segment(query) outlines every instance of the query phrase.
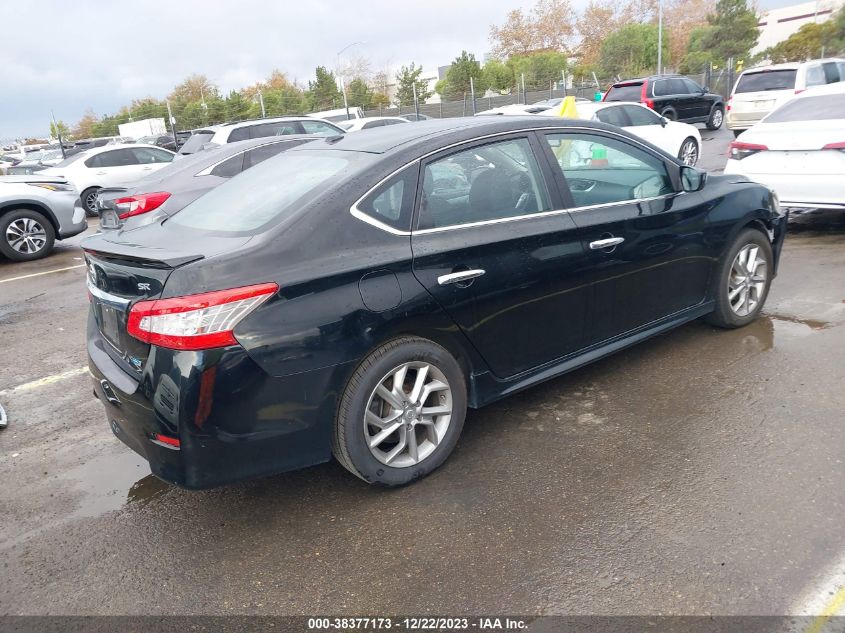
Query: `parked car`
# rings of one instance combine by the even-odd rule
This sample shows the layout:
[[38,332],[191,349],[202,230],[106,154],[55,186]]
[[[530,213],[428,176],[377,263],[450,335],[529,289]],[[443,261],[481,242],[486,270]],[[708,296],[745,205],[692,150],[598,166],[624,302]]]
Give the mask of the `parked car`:
[[655,75],[650,77],[618,82],[612,85],[603,98],[603,102],[621,101],[641,103],[652,109],[669,120],[691,123],[704,123],[709,130],[720,129],[724,120],[725,108],[724,101],[721,95],[710,93],[708,88],[703,88],[693,81],[680,75]]
[[399,115],[399,117],[407,120],[408,121],[413,122],[431,119],[432,117],[424,114],[411,113]]
[[580,119],[595,120],[617,126],[647,141],[690,166],[696,165],[699,159],[702,145],[700,133],[695,126],[682,122],[670,120],[662,117],[646,106],[636,103],[614,102],[590,102],[586,103],[575,103]]
[[146,144],[153,145],[176,152],[183,142],[180,141],[177,146],[177,140],[179,140],[179,135],[175,141],[171,134],[164,134],[162,135],[156,135],[141,137],[135,141],[139,144]]
[[772,65],[748,69],[742,72],[735,83],[727,105],[727,126],[737,136],[743,131],[750,128],[779,106],[796,95],[811,87],[840,82],[845,78],[845,59],[830,58],[804,62]]
[[100,189],[97,199],[101,230],[131,229],[158,221],[174,214],[207,192],[246,170],[281,152],[319,137],[286,136],[241,141],[221,146],[215,145],[170,164],[137,182],[131,187],[115,187]]
[[87,343],[94,389],[115,435],[149,461],[153,473],[167,481],[195,489],[325,462],[332,457],[365,481],[389,486],[410,483],[440,466],[458,442],[467,406],[477,408],[702,316],[721,327],[742,327],[758,317],[776,271],[787,222],[769,188],[735,176],[711,176],[682,164],[622,130],[599,123],[538,117],[482,117],[425,121],[308,143],[280,154],[217,187],[168,220],[127,233],[106,232],[83,241],[91,302]]
[[[649,142],[690,166],[697,164],[700,155],[701,139],[699,131],[692,125],[667,119],[658,115],[647,107],[636,103],[614,102],[594,102],[575,100],[578,118],[606,123],[617,126]],[[477,114],[476,116],[535,114],[539,116],[559,116],[559,104],[554,107],[542,104],[523,105],[515,104],[492,109]]]
[[744,132],[731,144],[725,174],[738,174],[769,186],[777,193],[783,206],[799,209],[827,208],[845,209],[845,104],[845,83],[840,83],[814,88],[801,93],[782,105],[749,130]]
[[170,163],[175,154],[167,150],[153,146],[133,144],[134,145],[107,145],[76,154],[66,159],[54,167],[41,170],[41,174],[54,177],[63,177],[79,191],[83,206],[89,216],[95,217],[97,213],[96,200],[97,193],[102,187],[127,184],[134,182]]
[[285,117],[261,119],[226,124],[195,130],[192,135],[179,150],[179,155],[186,155],[194,153],[199,150],[207,143],[223,144],[250,139],[296,134],[303,134],[319,136],[332,136],[345,133],[343,129],[330,122],[305,116],[306,117]]
[[79,200],[78,192],[67,182],[58,178],[35,176],[6,176],[0,179],[0,255],[15,261],[28,261],[44,257],[52,251],[55,241],[69,238],[86,230],[87,224],[84,211]]
[[364,118],[365,115],[361,107],[350,107],[348,108],[343,108],[321,111],[308,114],[307,116],[324,120],[336,123],[342,121],[360,118]]
[[5,154],[0,154],[0,174],[6,174],[8,169],[17,165],[21,162],[19,155]]
[[377,116],[375,117],[367,117],[351,120],[338,122],[337,125],[342,128],[347,133],[355,132],[367,129],[371,129],[390,125],[401,124],[405,124],[409,122],[407,119],[400,117]]

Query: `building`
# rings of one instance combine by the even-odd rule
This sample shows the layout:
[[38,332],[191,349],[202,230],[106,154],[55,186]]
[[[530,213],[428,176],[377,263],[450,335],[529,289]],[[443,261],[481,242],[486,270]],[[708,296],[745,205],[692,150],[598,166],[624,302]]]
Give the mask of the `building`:
[[834,13],[845,5],[845,0],[815,0],[815,1],[792,5],[785,7],[766,11],[761,14],[758,25],[760,33],[757,45],[751,52],[757,54],[787,39],[799,30],[802,26],[816,22],[820,23],[829,19]]

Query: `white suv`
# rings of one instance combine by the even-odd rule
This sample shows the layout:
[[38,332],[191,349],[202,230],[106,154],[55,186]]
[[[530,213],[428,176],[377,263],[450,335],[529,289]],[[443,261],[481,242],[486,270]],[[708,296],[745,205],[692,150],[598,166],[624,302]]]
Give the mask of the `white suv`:
[[728,102],[726,115],[727,127],[733,131],[735,136],[748,129],[780,105],[805,89],[815,86],[836,83],[845,79],[845,59],[832,58],[815,60],[799,63],[787,63],[753,68],[743,71],[738,78]]
[[300,117],[284,117],[260,119],[217,125],[195,130],[178,152],[182,155],[192,154],[198,151],[207,143],[222,145],[236,141],[284,135],[305,134],[312,136],[332,136],[345,133],[343,129],[327,121],[306,116]]

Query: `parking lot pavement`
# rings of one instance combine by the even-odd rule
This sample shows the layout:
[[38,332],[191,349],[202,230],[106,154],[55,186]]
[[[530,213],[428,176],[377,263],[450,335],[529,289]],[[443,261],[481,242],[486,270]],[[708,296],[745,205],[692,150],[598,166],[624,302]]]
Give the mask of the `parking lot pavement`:
[[387,614],[418,613],[783,614],[815,595],[825,603],[833,568],[845,552],[845,437],[842,430],[845,321],[845,223],[841,214],[810,214],[794,222],[764,316],[744,329],[725,332],[697,322],[469,415],[458,449],[440,471],[410,487],[388,491],[368,487],[335,464],[198,493],[172,488],[151,477],[145,463],[112,437],[84,369],[83,332],[87,302],[78,247],[65,243],[47,260],[27,265],[0,264],[0,329],[3,339],[0,397],[10,416],[9,428],[0,432],[0,570],[0,614],[301,613]]
[[703,126],[698,126],[702,139],[702,145],[700,158],[698,167],[712,173],[721,173],[724,169],[727,159],[727,152],[730,142],[734,140],[734,136],[732,132],[723,126],[720,130],[712,131]]

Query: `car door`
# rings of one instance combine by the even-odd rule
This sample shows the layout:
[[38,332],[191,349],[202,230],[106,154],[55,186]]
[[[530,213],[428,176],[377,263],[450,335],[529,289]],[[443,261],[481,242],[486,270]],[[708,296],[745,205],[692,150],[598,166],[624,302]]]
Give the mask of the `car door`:
[[704,118],[709,116],[712,103],[707,97],[707,94],[703,88],[695,82],[686,78],[682,78],[681,80],[690,95],[689,102],[690,118]]
[[713,262],[706,244],[707,210],[700,193],[678,193],[677,167],[634,141],[612,133],[567,131],[542,133],[546,149],[554,159],[563,192],[590,258],[588,282],[594,284],[593,311],[590,317],[593,343],[598,343],[635,330],[704,301]]
[[627,120],[626,131],[637,136],[662,149],[671,155],[677,155],[679,147],[677,142],[669,131],[668,126],[664,127],[661,117],[648,108],[630,104],[620,106]]
[[579,350],[587,340],[586,321],[590,291],[583,281],[583,267],[588,261],[570,213],[560,208],[560,194],[550,178],[552,173],[532,132],[473,142],[440,153],[424,161],[417,203],[416,226],[411,238],[415,276],[452,318],[485,360],[496,377],[507,378]]
[[174,154],[161,149],[149,147],[134,147],[131,151],[137,164],[133,173],[141,177],[143,177],[160,169],[172,162]]

